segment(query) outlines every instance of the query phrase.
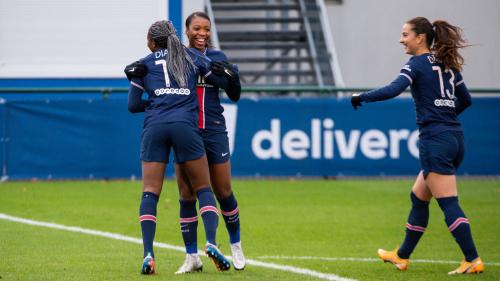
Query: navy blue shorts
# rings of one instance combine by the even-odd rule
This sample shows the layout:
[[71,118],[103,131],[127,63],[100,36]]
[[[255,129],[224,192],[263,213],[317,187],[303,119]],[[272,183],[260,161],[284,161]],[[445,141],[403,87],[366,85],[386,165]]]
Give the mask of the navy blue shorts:
[[202,157],[205,153],[199,129],[182,122],[176,122],[172,123],[169,123],[153,125],[145,128],[142,134],[141,151],[141,159],[146,162],[161,162],[168,163],[169,156],[171,148],[173,148],[175,158],[177,163],[182,163]]
[[451,175],[455,174],[463,159],[464,155],[464,140],[462,132],[458,131],[445,131],[436,135],[425,137],[419,140],[419,151],[421,167],[425,178],[431,172],[444,175]]
[[227,162],[230,158],[229,140],[228,139],[227,132],[222,132],[202,130],[202,136],[207,158],[209,164],[218,164]]

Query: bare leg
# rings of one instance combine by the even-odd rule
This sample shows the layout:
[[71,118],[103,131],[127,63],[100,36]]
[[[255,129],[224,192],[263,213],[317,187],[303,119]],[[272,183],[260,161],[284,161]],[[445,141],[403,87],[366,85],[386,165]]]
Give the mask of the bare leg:
[[230,196],[232,192],[231,185],[231,168],[230,161],[226,161],[228,162],[217,164],[210,164],[210,179],[215,195],[219,201]]

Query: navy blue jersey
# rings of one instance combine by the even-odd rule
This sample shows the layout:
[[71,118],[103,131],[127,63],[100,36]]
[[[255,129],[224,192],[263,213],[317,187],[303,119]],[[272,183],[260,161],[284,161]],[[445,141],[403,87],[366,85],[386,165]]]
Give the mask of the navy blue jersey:
[[[198,128],[203,129],[217,131],[226,131],[225,119],[222,113],[224,110],[221,104],[219,96],[219,87],[208,81],[201,74],[198,78],[196,91],[198,96],[199,115],[198,124]],[[205,55],[212,61],[227,61],[227,57],[223,52],[216,50],[207,48],[205,51]]]
[[457,116],[467,107],[471,104],[471,99],[460,72],[449,69],[445,69],[443,65],[437,61],[433,55],[428,53],[412,57],[401,70],[398,77],[388,86],[361,94],[361,101],[370,102],[388,99],[398,95],[402,92],[409,86],[411,86],[411,93],[415,103],[416,111],[416,122],[420,129],[420,135],[433,135],[447,130],[456,131],[461,131],[461,126]]
[[167,69],[166,58],[168,51],[167,49],[162,49],[152,53],[139,61],[146,65],[148,73],[144,78],[133,78],[131,82],[131,94],[135,99],[139,99],[143,91],[147,92],[149,104],[145,109],[144,127],[154,124],[176,122],[187,122],[193,126],[197,125],[197,109],[196,86],[197,78],[200,74],[204,77],[214,76],[209,70],[209,60],[204,57],[202,53],[187,49],[196,67],[191,69],[188,76],[187,85],[181,87]]

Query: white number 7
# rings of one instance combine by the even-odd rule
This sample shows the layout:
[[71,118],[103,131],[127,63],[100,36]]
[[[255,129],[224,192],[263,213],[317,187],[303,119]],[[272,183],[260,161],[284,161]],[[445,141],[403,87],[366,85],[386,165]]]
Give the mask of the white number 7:
[[161,64],[163,68],[164,78],[165,78],[166,88],[169,88],[170,86],[170,80],[168,74],[166,62],[166,60],[156,60],[155,63],[157,65]]
[[449,72],[451,75],[449,82],[450,83],[452,92],[450,94],[450,92],[447,88],[445,91],[444,86],[444,85],[441,68],[438,66],[432,66],[432,70],[438,72],[439,81],[440,85],[441,96],[444,98],[445,98],[445,92],[449,99],[454,99],[454,89],[455,91],[454,80],[455,76],[453,71],[448,69],[445,70],[445,72]]

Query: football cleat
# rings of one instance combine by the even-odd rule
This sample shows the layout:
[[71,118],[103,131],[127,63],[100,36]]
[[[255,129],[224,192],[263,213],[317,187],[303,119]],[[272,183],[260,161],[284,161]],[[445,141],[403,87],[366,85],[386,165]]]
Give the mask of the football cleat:
[[201,272],[203,269],[203,265],[201,260],[198,254],[194,253],[195,254],[186,254],[186,257],[184,262],[181,266],[175,273],[176,275],[180,274],[184,274],[197,272]]
[[462,274],[469,274],[480,273],[484,272],[484,264],[480,258],[479,257],[470,262],[465,261],[465,260],[461,262],[460,266],[456,269],[450,272],[448,272],[449,275]]
[[395,250],[391,251],[387,251],[382,249],[378,249],[378,254],[379,258],[383,260],[385,262],[389,262],[393,264],[398,270],[403,271],[407,270],[408,267],[410,262],[409,259],[403,259],[399,257],[397,253],[398,249],[397,247]]
[[155,262],[153,257],[149,254],[144,258],[141,271],[142,274],[150,275],[148,274],[154,274],[155,272]]
[[214,245],[209,243],[207,243],[205,252],[208,257],[212,260],[216,267],[219,271],[226,271],[230,269],[230,263],[228,259],[226,259],[219,249]]
[[230,247],[232,255],[232,260],[235,270],[242,270],[245,268],[246,262],[242,249],[241,244],[241,242],[236,242],[238,243],[231,244]]

